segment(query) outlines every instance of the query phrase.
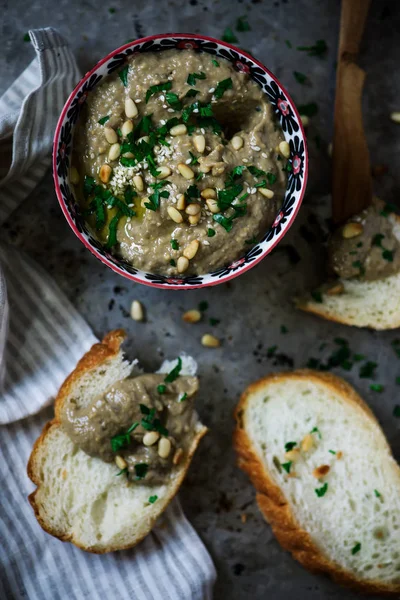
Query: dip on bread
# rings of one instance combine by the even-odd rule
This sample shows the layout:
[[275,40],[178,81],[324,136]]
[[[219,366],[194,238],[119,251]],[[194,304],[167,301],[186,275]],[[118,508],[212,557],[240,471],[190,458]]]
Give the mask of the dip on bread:
[[273,110],[261,88],[245,73],[239,72],[226,60],[190,50],[170,50],[162,52],[137,54],[120,70],[110,75],[90,93],[82,110],[75,136],[71,180],[76,186],[83,213],[96,236],[108,249],[140,270],[166,275],[207,273],[232,262],[244,254],[271,225],[283,200],[286,187],[289,147],[274,116]]

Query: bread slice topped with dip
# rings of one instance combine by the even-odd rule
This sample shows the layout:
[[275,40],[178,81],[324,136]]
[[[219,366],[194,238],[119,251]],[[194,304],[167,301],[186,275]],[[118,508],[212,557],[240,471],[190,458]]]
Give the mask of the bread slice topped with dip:
[[61,387],[55,402],[55,418],[45,426],[41,435],[35,444],[28,465],[28,475],[38,488],[28,497],[37,519],[44,530],[63,541],[68,541],[89,552],[103,553],[132,547],[142,540],[150,531],[158,518],[178,491],[200,440],[207,430],[200,422],[193,405],[198,388],[198,380],[195,376],[197,365],[191,357],[183,356],[174,361],[166,361],[157,374],[140,374],[135,361],[132,365],[126,361],[120,347],[125,337],[123,330],[115,330],[106,335],[102,342],[94,345],[83,357]]
[[236,426],[234,441],[240,466],[249,476],[257,491],[257,500],[261,510],[281,545],[309,570],[333,577],[338,582],[367,593],[400,595],[400,469],[393,457],[385,436],[372,412],[351,386],[341,379],[330,374],[305,370],[271,375],[249,386],[243,394],[235,412]]
[[363,213],[344,225],[336,234],[336,241],[341,239],[339,252],[335,252],[338,244],[333,243],[333,270],[340,276],[336,281],[323,285],[312,293],[296,302],[296,307],[329,320],[358,327],[366,327],[378,330],[394,329],[400,327],[400,217],[381,206],[377,210],[372,207],[363,212],[368,214],[366,218]]

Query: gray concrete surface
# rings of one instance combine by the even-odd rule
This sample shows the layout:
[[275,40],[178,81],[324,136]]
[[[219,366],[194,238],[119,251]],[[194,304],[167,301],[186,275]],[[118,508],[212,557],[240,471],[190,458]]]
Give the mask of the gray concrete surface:
[[[242,47],[249,49],[281,79],[299,104],[315,101],[320,108],[308,131],[311,163],[307,200],[295,226],[276,253],[247,274],[230,283],[207,290],[188,292],[160,291],[132,284],[111,272],[89,254],[69,230],[56,201],[50,172],[5,227],[5,239],[23,248],[48,270],[89,322],[98,336],[114,327],[125,327],[130,337],[126,348],[130,356],[138,355],[146,370],[156,369],[162,357],[174,357],[180,349],[193,354],[199,361],[202,384],[198,409],[211,431],[201,445],[180,495],[185,511],[210,551],[219,572],[214,598],[241,600],[253,598],[290,599],[351,598],[355,596],[326,579],[309,574],[281,549],[257,509],[253,490],[245,476],[236,467],[231,442],[233,425],[232,410],[246,384],[272,371],[305,365],[310,357],[328,357],[335,348],[334,337],[347,337],[353,350],[378,363],[375,380],[386,385],[382,395],[369,390],[370,380],[360,378],[357,364],[350,372],[334,369],[353,383],[378,415],[396,455],[400,459],[400,421],[392,415],[398,394],[394,378],[400,374],[400,365],[390,343],[397,334],[353,330],[297,313],[289,300],[295,292],[320,278],[320,235],[311,213],[324,211],[330,186],[330,163],[326,148],[331,138],[335,56],[340,2],[336,0],[217,1],[191,0],[182,4],[175,0],[110,0],[100,3],[93,0],[0,0],[0,93],[34,56],[29,44],[22,40],[29,27],[54,26],[69,38],[83,72],[101,57],[129,38],[167,31],[202,32],[219,38],[226,26],[235,27],[237,17],[246,13],[252,31],[236,34]],[[368,73],[365,95],[366,124],[373,163],[388,165],[388,173],[376,183],[378,192],[388,201],[397,202],[400,184],[400,128],[389,121],[389,112],[400,109],[400,80],[397,75],[400,53],[400,3],[376,0],[372,2],[361,60]],[[202,300],[210,304],[202,324],[187,326],[180,319],[182,311],[196,306]],[[330,49],[325,60],[309,57],[295,49],[297,45],[312,44],[318,39],[325,39]],[[147,308],[148,321],[141,325],[129,320],[128,311],[133,298],[139,298]],[[220,350],[205,350],[200,344],[201,335],[211,329],[224,340]],[[294,244],[302,260],[293,265],[282,247]],[[309,76],[310,84],[302,87],[293,77],[294,69]],[[268,357],[267,349],[276,344],[278,358]],[[212,316],[221,322],[212,328],[207,321]],[[285,325],[288,333],[281,333],[281,325]],[[284,40],[291,40],[291,50]]]

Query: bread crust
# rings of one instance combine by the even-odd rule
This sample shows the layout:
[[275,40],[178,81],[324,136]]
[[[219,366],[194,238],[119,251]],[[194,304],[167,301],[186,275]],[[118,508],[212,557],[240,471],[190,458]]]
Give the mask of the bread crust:
[[313,573],[329,575],[332,579],[341,584],[367,594],[380,594],[389,596],[398,595],[400,591],[400,585],[387,585],[377,581],[363,581],[356,578],[351,572],[347,571],[326,557],[313,541],[308,532],[303,529],[297,521],[286,498],[281,489],[273,480],[256,450],[243,425],[243,419],[250,396],[263,388],[269,383],[286,381],[290,379],[305,380],[309,382],[322,383],[340,395],[348,402],[365,412],[375,423],[379,424],[375,416],[363,400],[349,384],[335,375],[305,369],[292,372],[272,374],[252,384],[244,391],[234,412],[236,423],[233,439],[234,447],[238,456],[237,464],[249,477],[256,489],[256,500],[263,515],[272,528],[274,534],[283,548],[288,551],[305,567]]
[[60,419],[60,410],[72,387],[86,372],[116,357],[126,336],[124,330],[120,329],[109,332],[100,343],[94,344],[90,349],[79,361],[76,367],[63,383],[55,401],[55,418],[45,424],[41,434],[34,444],[27,466],[27,475],[38,488],[27,497],[34,511],[37,520],[44,531],[64,542],[70,542],[81,549],[91,553],[102,554],[119,550],[124,550],[134,547],[149,534],[156,521],[176,495],[183,481],[197,447],[201,439],[208,431],[207,427],[202,425],[194,437],[185,459],[185,464],[171,486],[170,490],[162,502],[157,502],[159,509],[149,521],[146,531],[132,543],[116,546],[109,546],[100,548],[93,546],[89,547],[81,544],[75,539],[73,534],[68,534],[56,530],[42,517],[39,504],[36,497],[42,483],[40,478],[38,460],[38,454],[48,435],[50,435],[53,428],[59,428],[61,424]]

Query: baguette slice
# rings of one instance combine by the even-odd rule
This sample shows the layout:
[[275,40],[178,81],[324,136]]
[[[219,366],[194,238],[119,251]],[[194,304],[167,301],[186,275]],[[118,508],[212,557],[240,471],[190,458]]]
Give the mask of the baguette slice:
[[[366,327],[378,330],[394,329],[400,327],[400,272],[383,279],[375,281],[339,280],[343,287],[343,292],[336,295],[329,295],[322,290],[322,302],[316,302],[310,295],[296,302],[296,307],[304,311],[310,312],[328,320],[334,321],[348,325],[359,327]],[[396,236],[400,241],[400,217],[392,213],[390,216]]]
[[[55,403],[55,419],[46,424],[41,435],[35,444],[28,465],[28,475],[38,488],[28,497],[37,519],[44,530],[63,541],[68,541],[89,552],[102,553],[129,548],[141,541],[150,531],[158,518],[176,494],[183,480],[197,446],[207,429],[199,422],[189,451],[179,465],[173,471],[169,480],[159,486],[129,485],[125,477],[116,477],[116,467],[97,458],[90,457],[73,444],[60,425],[59,414],[63,402],[73,395],[79,402],[86,403],[113,383],[131,374],[132,366],[124,359],[120,346],[126,335],[121,329],[109,333],[102,342],[94,345],[83,357],[61,387]],[[183,356],[183,372],[185,364],[193,368],[194,360]],[[150,495],[159,497],[153,504],[149,502]]]
[[[330,374],[304,370],[271,375],[251,385],[243,394],[235,412],[237,426],[234,435],[234,443],[238,456],[239,465],[249,476],[257,491],[258,505],[281,545],[309,570],[329,575],[338,582],[368,593],[400,594],[400,471],[384,435],[372,412],[349,384]],[[287,442],[297,442],[288,455],[284,450]]]

